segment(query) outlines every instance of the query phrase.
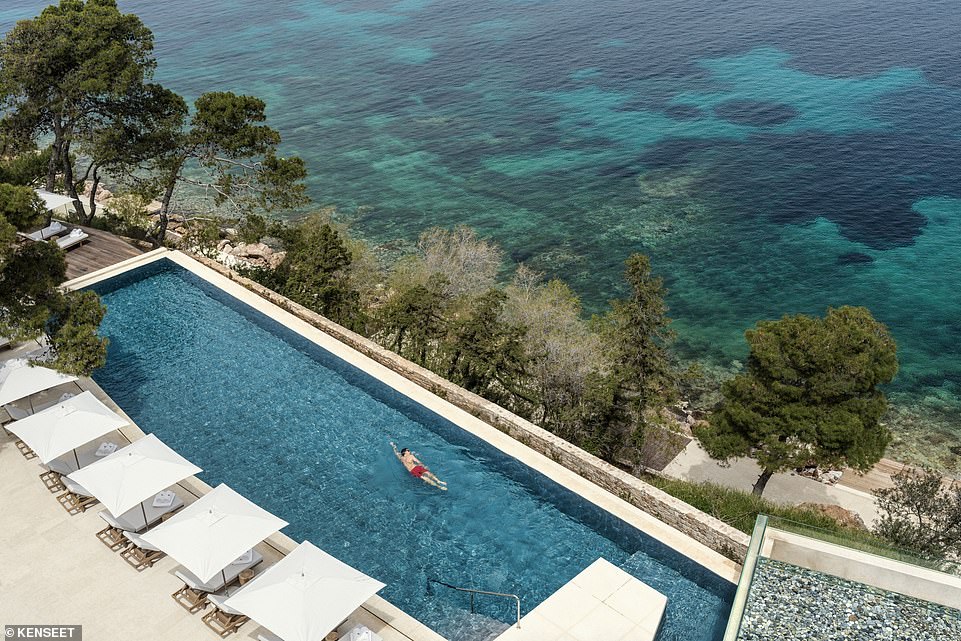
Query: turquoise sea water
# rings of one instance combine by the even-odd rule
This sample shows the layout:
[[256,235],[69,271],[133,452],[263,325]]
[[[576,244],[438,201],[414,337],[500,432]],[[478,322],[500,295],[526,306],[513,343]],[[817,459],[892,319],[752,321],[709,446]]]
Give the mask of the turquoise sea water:
[[[212,486],[224,482],[291,524],[283,531],[297,541],[308,539],[340,559],[386,583],[384,597],[454,641],[482,641],[505,626],[467,617],[468,597],[436,586],[428,595],[426,579],[520,595],[524,614],[601,556],[668,596],[668,609],[658,641],[718,641],[723,634],[735,587],[731,584],[577,496],[192,275],[163,261],[96,286],[109,309],[101,329],[110,340],[108,364],[94,378],[145,432],[152,432],[205,471],[199,476]],[[445,493],[411,477],[392,453],[390,439],[410,448],[450,485]],[[513,622],[513,602],[478,596],[478,612],[502,622]]]
[[[467,223],[502,244],[512,259],[568,280],[595,311],[621,292],[621,263],[632,251],[648,252],[668,284],[681,352],[732,372],[746,355],[742,332],[757,321],[795,312],[822,313],[827,305],[864,304],[896,334],[903,368],[890,392],[899,406],[900,453],[961,453],[961,299],[958,295],[961,230],[961,4],[952,0],[807,0],[733,0],[721,3],[701,0],[470,0],[294,0],[266,3],[253,0],[127,0],[119,5],[141,15],[157,36],[158,79],[190,97],[212,88],[254,93],[268,100],[271,123],[283,132],[287,149],[309,160],[312,197],[354,219],[356,230],[375,242],[413,239],[428,226]],[[0,29],[40,10],[42,0],[7,0],[0,9]]]

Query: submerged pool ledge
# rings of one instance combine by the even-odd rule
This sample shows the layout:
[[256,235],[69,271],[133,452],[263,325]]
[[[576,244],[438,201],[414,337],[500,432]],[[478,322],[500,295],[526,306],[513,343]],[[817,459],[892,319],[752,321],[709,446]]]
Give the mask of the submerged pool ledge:
[[[529,424],[530,434],[549,441],[553,449],[549,457],[381,363],[287,309],[314,315],[294,303],[233,273],[218,263],[190,256],[178,251],[161,249],[64,284],[71,289],[83,288],[159,260],[167,259],[310,341],[508,455],[690,559],[731,583],[737,583],[741,566],[704,544],[558,462],[574,456],[582,468],[589,467],[593,479],[614,477],[653,494],[682,519],[715,520],[708,516],[579,449],[533,424]],[[362,342],[365,348],[375,353],[386,352],[393,359],[404,360],[366,339],[315,314],[324,324],[336,327],[339,334],[348,335],[352,342]],[[741,543],[737,532],[718,522],[705,525],[697,523],[696,530],[716,528],[719,538],[729,537],[731,548]],[[405,360],[411,369],[423,370],[425,377],[440,378]],[[265,290],[263,296],[247,287]],[[509,415],[505,409],[493,406],[497,410]]]

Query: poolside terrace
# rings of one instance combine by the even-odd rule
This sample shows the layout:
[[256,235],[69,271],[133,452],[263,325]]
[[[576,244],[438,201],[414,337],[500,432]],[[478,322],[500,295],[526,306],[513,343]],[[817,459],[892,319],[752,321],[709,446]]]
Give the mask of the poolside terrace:
[[[0,625],[14,623],[82,625],[86,641],[112,641],[116,639],[148,639],[155,641],[217,638],[203,623],[200,614],[191,615],[169,597],[183,584],[173,575],[180,565],[168,556],[139,573],[94,536],[105,524],[97,515],[100,505],[74,516],[67,513],[38,478],[41,469],[35,460],[26,460],[14,445],[16,438],[0,429],[0,510],[4,525],[0,530]],[[354,614],[340,632],[357,623],[364,624],[387,641],[441,641],[441,637],[376,595]],[[40,402],[67,392],[92,391],[105,405],[125,416],[122,410],[89,378],[52,389],[34,398]],[[279,533],[255,548],[265,557],[258,574],[296,547],[296,542]],[[178,493],[189,505],[209,489],[195,478],[179,483]],[[122,446],[143,435],[135,424],[104,437]],[[241,627],[235,639],[255,639],[264,629],[251,620]]]
[[67,253],[67,279],[70,280],[90,274],[104,268],[109,267],[128,259],[142,255],[144,250],[136,246],[132,241],[101,230],[89,227],[80,227],[89,237],[84,243],[71,249]]

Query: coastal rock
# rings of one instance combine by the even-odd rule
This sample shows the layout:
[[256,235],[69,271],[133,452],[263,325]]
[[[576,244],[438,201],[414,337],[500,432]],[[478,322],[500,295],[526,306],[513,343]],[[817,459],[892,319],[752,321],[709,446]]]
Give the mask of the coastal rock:
[[251,259],[265,259],[273,253],[271,249],[267,245],[260,243],[245,244],[241,243],[234,247],[232,254],[236,256]]
[[285,252],[275,252],[268,246],[262,243],[234,243],[225,239],[218,242],[218,249],[220,256],[220,261],[229,267],[246,267],[275,269],[285,258]]
[[270,256],[268,258],[269,267],[272,269],[276,269],[284,260],[286,256],[286,252],[282,251],[278,252],[275,252]]
[[[99,184],[94,199],[96,203],[103,205],[113,197],[113,193],[101,184]],[[84,185],[84,189],[81,195],[84,200],[89,199],[90,193],[93,187],[93,181],[86,181]]]

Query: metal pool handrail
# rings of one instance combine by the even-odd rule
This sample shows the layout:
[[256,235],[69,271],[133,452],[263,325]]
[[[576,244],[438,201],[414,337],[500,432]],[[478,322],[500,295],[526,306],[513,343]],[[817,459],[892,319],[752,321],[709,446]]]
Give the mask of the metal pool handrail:
[[722,641],[736,641],[739,634],[756,567],[762,548],[766,532],[768,516],[759,513],[757,517],[749,547],[745,558],[725,633]]
[[428,577],[427,580],[427,593],[430,594],[431,590],[431,584],[435,583],[450,589],[470,593],[470,612],[475,614],[474,597],[475,594],[481,594],[509,598],[513,598],[516,603],[516,627],[520,629],[521,609],[521,605],[519,596],[515,594],[495,592],[454,586],[440,580]]

